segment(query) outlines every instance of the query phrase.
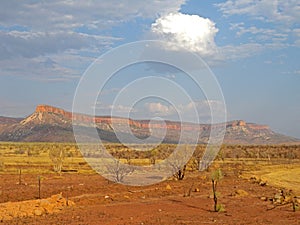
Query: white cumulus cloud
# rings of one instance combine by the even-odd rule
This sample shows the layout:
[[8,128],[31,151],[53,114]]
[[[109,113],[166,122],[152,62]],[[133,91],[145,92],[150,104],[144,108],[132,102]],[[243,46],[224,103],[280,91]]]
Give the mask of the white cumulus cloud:
[[155,115],[164,116],[174,115],[176,112],[176,111],[173,106],[168,106],[161,103],[152,102],[150,103],[146,103],[145,105],[147,110],[151,113]]
[[202,55],[210,55],[216,52],[216,46],[214,38],[218,31],[216,27],[214,22],[207,18],[204,18],[197,15],[193,15],[183,14],[178,12],[168,14],[159,18],[152,24],[151,29],[153,33],[157,35],[161,38],[169,43],[169,47],[174,49],[178,46],[185,48],[190,51],[196,52]]

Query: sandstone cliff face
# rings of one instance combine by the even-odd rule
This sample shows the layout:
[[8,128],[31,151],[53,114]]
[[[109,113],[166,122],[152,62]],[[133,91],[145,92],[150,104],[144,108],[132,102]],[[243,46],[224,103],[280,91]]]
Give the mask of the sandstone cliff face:
[[[129,124],[130,126],[145,129],[150,129],[148,128],[157,129],[167,129],[180,131],[179,130],[191,131],[206,130],[210,129],[209,125],[201,125],[190,123],[183,123],[170,121],[166,121],[165,124],[159,121],[155,122],[151,121],[151,126],[148,120],[140,120],[138,121],[130,119],[125,118],[97,116],[94,119],[94,117],[82,114],[73,114],[62,109],[51,106],[45,105],[37,105],[35,112],[38,113],[51,113],[60,115],[72,121],[72,115],[75,122],[89,123],[93,123],[95,121],[96,125],[97,124],[105,123],[104,124],[112,125],[112,123],[122,125]],[[242,127],[249,128],[253,130],[267,130],[270,128],[265,125],[251,124],[246,122],[242,120],[237,120],[235,121],[227,122],[226,128],[233,128]]]
[[248,127],[254,130],[269,130],[270,129],[269,126],[265,125],[252,124],[248,124]]
[[144,129],[149,129],[150,127],[153,129],[160,129],[181,130],[185,130],[189,131],[198,130],[200,129],[200,126],[196,124],[189,123],[185,123],[179,124],[181,123],[177,122],[166,121],[166,125],[160,121],[154,122],[152,120],[151,125],[150,125],[149,121],[145,120],[138,121],[130,119],[125,118],[113,117],[98,116],[94,117],[82,114],[78,114],[74,113],[73,116],[72,113],[58,108],[46,105],[38,105],[36,108],[35,113],[48,113],[57,114],[69,119],[72,120],[72,117],[75,122],[89,123],[93,123],[95,121],[96,124],[104,123],[109,125],[116,124],[120,125],[125,124],[123,125],[128,124],[131,126]]
[[243,120],[235,120],[237,121],[228,122],[226,126],[228,128],[233,128],[240,127],[249,128],[253,130],[268,130],[270,129],[269,126],[265,125],[254,124],[252,123],[247,123]]
[[50,106],[46,105],[38,105],[36,108],[35,113],[52,113],[61,115],[69,119],[72,119],[72,113],[65,111],[65,110]]

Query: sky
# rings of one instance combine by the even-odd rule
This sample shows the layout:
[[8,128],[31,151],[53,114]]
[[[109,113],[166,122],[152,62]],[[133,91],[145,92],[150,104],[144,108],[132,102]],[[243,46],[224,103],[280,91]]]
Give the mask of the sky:
[[[223,94],[228,120],[242,119],[249,122],[269,125],[276,132],[300,138],[300,62],[300,2],[296,0],[214,0],[210,1],[190,0],[156,0],[150,1],[130,0],[90,1],[57,0],[42,1],[28,0],[20,1],[0,1],[0,116],[24,117],[32,113],[37,104],[46,104],[71,110],[76,91],[88,68],[99,57],[125,44],[148,40],[162,41],[164,47],[160,51],[167,51],[173,55],[186,51],[201,58],[207,67],[201,76],[214,76]],[[142,62],[125,67],[113,74],[103,87],[94,107],[97,114],[107,115],[113,109],[119,117],[128,115],[134,118],[159,118],[177,120],[196,121],[195,115],[191,114],[192,109],[196,107],[201,122],[210,121],[210,109],[219,110],[222,105],[222,99],[209,96],[190,79],[185,72],[176,67],[159,63]],[[127,88],[131,88],[136,95],[142,96],[135,103],[132,99],[134,94],[124,94]],[[186,65],[194,71],[201,70],[198,65],[186,61]],[[146,88],[151,88],[153,95],[146,96]],[[130,54],[122,53],[120,57],[130,57]],[[184,92],[189,97],[184,98]]]

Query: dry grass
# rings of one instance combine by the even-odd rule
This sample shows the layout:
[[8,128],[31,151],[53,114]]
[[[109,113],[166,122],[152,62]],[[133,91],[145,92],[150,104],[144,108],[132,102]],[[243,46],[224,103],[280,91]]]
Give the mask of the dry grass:
[[[283,187],[287,189],[292,190],[298,195],[300,195],[300,163],[296,163],[298,164],[277,165],[265,166],[260,166],[259,169],[258,169],[251,171],[251,174],[259,176],[262,180],[267,181],[268,184],[275,187],[281,188]],[[250,175],[250,171],[246,174]]]
[[[291,189],[300,194],[300,171],[299,146],[262,146],[260,151],[258,146],[223,146],[215,163],[230,165],[234,169],[236,164],[244,166],[243,173],[246,176],[256,175],[264,180],[268,180],[269,185]],[[66,156],[63,163],[63,169],[76,171],[83,174],[91,173],[95,173],[88,165],[75,144],[69,143],[18,143],[0,142],[0,164],[1,162],[0,174],[16,174],[21,167],[22,173],[35,174],[39,174],[54,173],[52,162],[49,157],[49,150],[55,148],[62,148],[66,151]],[[135,152],[130,152],[120,144],[107,144],[106,148],[118,156],[123,163],[128,163],[128,155],[122,153],[129,152],[130,164],[143,166],[151,164],[150,160],[143,155]],[[160,145],[158,150],[156,163],[160,161],[165,155],[162,153],[172,150],[173,145]],[[92,154],[88,159],[90,162],[97,161]],[[203,151],[203,146],[199,146],[199,152]],[[91,152],[93,153],[93,147],[91,144]],[[272,156],[271,160],[267,156]],[[237,157],[238,153],[241,156]],[[290,156],[294,157],[292,160]]]

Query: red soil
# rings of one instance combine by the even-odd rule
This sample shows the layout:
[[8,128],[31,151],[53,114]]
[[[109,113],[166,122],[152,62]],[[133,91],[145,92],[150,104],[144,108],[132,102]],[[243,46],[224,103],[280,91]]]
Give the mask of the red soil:
[[[242,225],[251,224],[261,225],[270,224],[300,225],[300,212],[293,212],[291,204],[273,208],[271,201],[262,201],[261,197],[272,198],[278,190],[269,186],[261,186],[248,180],[237,177],[233,172],[225,170],[225,176],[217,188],[220,193],[219,202],[225,206],[225,212],[213,212],[213,201],[211,197],[211,185],[208,172],[200,173],[189,173],[184,181],[169,180],[159,184],[143,187],[131,187],[109,182],[99,175],[63,174],[61,177],[49,174],[43,176],[41,193],[43,198],[62,192],[63,196],[75,202],[75,206],[64,208],[59,213],[21,218],[0,222],[0,224],[67,224],[81,225],[122,224],[154,224],[223,224]],[[18,185],[18,175],[0,175],[1,185],[0,202],[12,202],[33,199],[38,196],[37,175],[23,175],[22,179],[23,185]],[[193,185],[191,197],[183,197]],[[237,190],[244,190],[246,195],[236,194]],[[165,187],[170,184],[171,190]]]

